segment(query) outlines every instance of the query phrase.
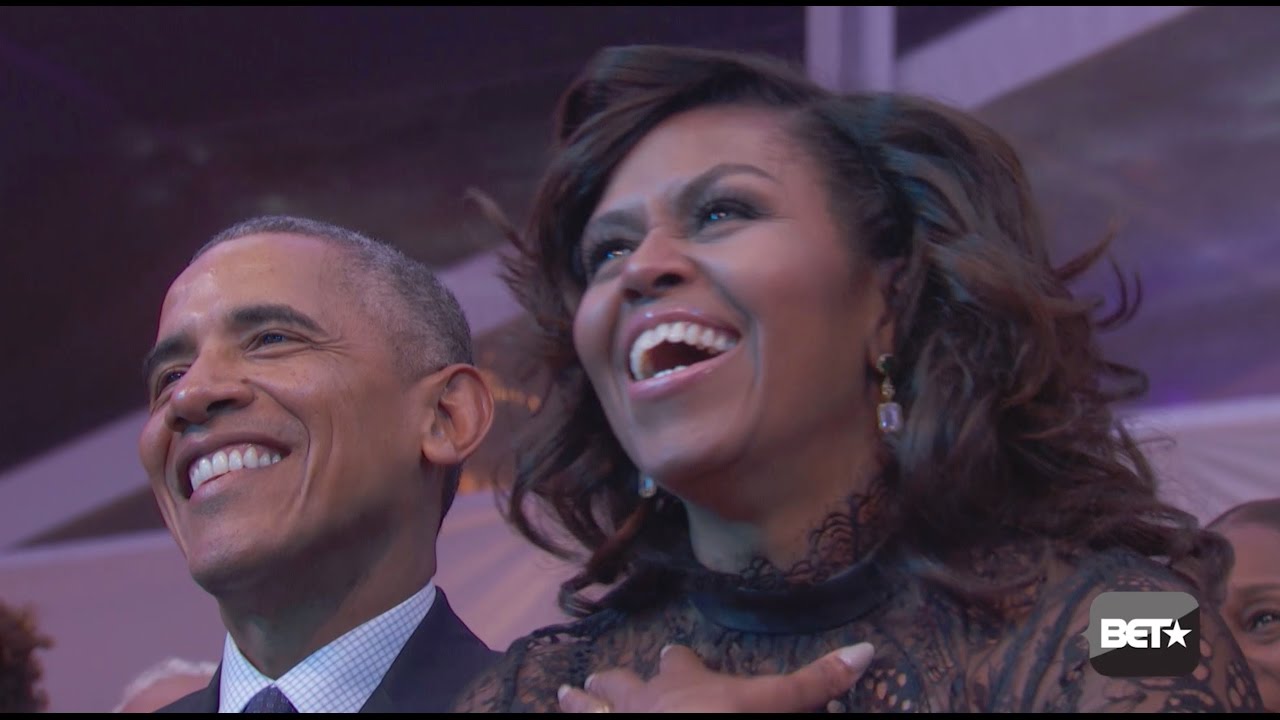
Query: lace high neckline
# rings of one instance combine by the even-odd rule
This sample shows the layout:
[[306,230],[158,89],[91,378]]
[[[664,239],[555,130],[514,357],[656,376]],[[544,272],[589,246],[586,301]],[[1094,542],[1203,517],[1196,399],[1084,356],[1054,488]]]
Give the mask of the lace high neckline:
[[782,588],[730,587],[722,585],[695,590],[689,594],[690,602],[707,620],[729,629],[762,634],[805,634],[832,629],[856,621],[890,598],[891,582],[880,552],[874,552],[846,569],[818,583],[786,586]]
[[810,533],[807,556],[787,570],[782,570],[759,558],[738,575],[705,571],[689,578],[690,601],[707,619],[728,628],[759,633],[809,633],[844,625],[869,612],[887,597],[889,585],[884,567],[886,537],[879,513],[883,508],[878,482],[871,493],[851,495],[845,509],[831,514]]

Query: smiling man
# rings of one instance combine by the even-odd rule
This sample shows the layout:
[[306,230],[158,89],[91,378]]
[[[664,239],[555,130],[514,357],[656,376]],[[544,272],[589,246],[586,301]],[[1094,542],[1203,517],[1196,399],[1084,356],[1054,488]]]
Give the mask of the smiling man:
[[198,584],[217,599],[227,632],[220,669],[207,688],[168,706],[169,711],[271,712],[440,711],[495,656],[462,624],[434,584],[436,535],[457,487],[461,464],[481,442],[492,421],[492,397],[472,362],[469,328],[454,296],[425,268],[392,248],[345,229],[304,219],[270,216],[242,223],[214,237],[172,284],[164,301],[156,343],[144,364],[151,413],[140,439],[140,455],[162,513]]

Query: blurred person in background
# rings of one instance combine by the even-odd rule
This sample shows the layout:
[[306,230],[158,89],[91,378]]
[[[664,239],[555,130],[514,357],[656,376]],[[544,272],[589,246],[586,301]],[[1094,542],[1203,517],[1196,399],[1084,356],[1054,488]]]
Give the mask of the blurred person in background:
[[1234,562],[1227,581],[1227,593],[1221,612],[1235,636],[1252,670],[1265,706],[1270,712],[1280,712],[1280,497],[1243,503],[1225,512],[1210,524],[1209,528],[1223,535],[1231,544],[1234,554]]
[[212,662],[194,662],[178,658],[169,658],[143,671],[124,689],[121,701],[113,711],[117,713],[151,713],[207,686],[217,670],[217,664]]
[[42,669],[35,651],[52,647],[52,641],[38,632],[33,613],[28,610],[13,608],[0,601],[0,714],[42,712],[47,708],[48,700],[40,685]]

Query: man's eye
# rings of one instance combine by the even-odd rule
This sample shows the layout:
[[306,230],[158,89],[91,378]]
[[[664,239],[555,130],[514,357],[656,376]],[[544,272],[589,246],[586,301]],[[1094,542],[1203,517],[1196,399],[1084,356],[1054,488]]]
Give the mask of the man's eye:
[[255,346],[261,346],[278,344],[289,341],[289,336],[279,332],[264,332],[257,336],[253,344]]
[[163,389],[177,381],[185,374],[185,370],[171,370],[163,373],[158,376],[156,384],[156,394],[158,395]]

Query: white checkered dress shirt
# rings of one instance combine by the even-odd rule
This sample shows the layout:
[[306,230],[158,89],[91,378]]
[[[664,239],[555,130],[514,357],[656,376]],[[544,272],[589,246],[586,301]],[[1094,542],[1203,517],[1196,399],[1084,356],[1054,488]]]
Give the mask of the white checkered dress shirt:
[[[305,659],[274,682],[300,713],[318,712],[355,713],[366,703],[412,634],[431,608],[436,594],[433,582],[429,582],[424,588],[394,608],[350,631]],[[225,640],[221,674],[219,713],[239,713],[254,695],[274,683],[248,662],[228,634]]]

